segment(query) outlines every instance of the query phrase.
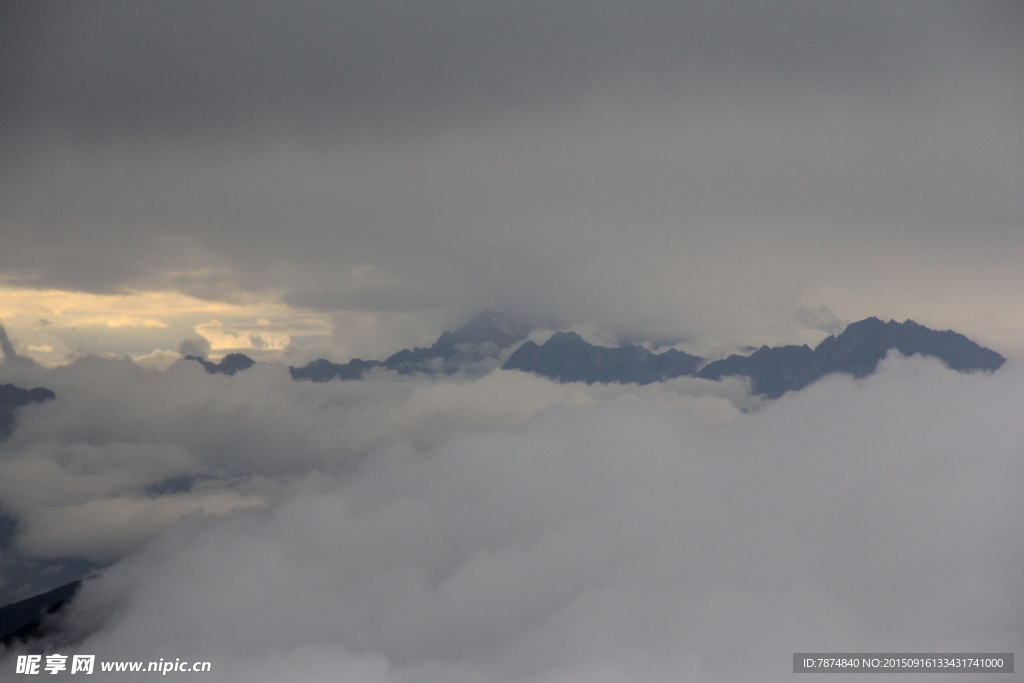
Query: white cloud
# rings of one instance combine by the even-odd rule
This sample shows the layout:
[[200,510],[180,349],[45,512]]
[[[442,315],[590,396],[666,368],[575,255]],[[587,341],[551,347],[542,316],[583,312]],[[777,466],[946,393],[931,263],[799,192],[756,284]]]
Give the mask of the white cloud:
[[27,351],[31,351],[45,353],[50,353],[54,350],[53,346],[48,344],[44,344],[36,345],[30,344],[26,346]]
[[132,360],[141,366],[149,369],[160,370],[165,370],[182,357],[180,353],[163,349],[157,349],[147,354],[132,355]]
[[[128,316],[116,316],[102,321],[107,327],[117,328],[121,327],[166,328],[167,324],[159,320],[151,318],[143,318]],[[85,319],[78,324],[90,324]]]
[[[213,661],[212,681],[319,680],[326,674],[352,681],[479,681],[788,680],[794,651],[1012,651],[1024,632],[1017,596],[1024,594],[1017,530],[1024,521],[1019,491],[1024,482],[1022,369],[1013,362],[995,374],[957,374],[926,358],[889,358],[866,381],[834,376],[753,411],[702,422],[698,410],[721,399],[687,396],[697,385],[637,387],[558,385],[521,373],[498,372],[476,380],[291,383],[265,366],[231,378],[201,376],[199,367],[133,376],[149,392],[158,377],[173,400],[138,431],[178,443],[206,468],[241,466],[274,477],[294,473],[261,510],[186,519],[87,586],[72,618],[82,628],[105,625],[78,648],[111,659],[186,658]],[[232,436],[242,448],[228,457],[217,452]],[[190,422],[196,439],[173,437]],[[193,387],[186,399],[171,388]]]
[[239,328],[238,326],[228,327],[219,321],[213,320],[195,325],[195,331],[209,342],[212,350],[228,350],[267,349],[282,350],[286,348],[290,342],[290,338],[288,334],[261,329],[254,331]]

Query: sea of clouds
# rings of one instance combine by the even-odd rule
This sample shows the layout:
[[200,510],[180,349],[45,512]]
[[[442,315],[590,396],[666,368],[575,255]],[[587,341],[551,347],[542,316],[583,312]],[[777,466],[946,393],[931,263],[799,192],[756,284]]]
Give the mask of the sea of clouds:
[[[54,388],[59,399],[22,410],[17,431],[1,446],[0,502],[18,527],[6,554],[48,562],[76,556],[108,567],[84,586],[49,651],[95,654],[98,660],[185,660],[213,662],[206,681],[554,682],[790,680],[793,652],[1017,651],[1024,640],[1024,496],[1024,369],[1012,361],[995,374],[957,374],[933,359],[889,357],[864,381],[836,375],[770,403],[750,398],[744,383],[682,379],[648,387],[558,384],[512,370],[441,380],[372,374],[364,382],[293,383],[282,365],[261,364],[232,378],[205,374],[199,364],[183,361],[160,373],[123,361],[89,357],[55,369],[4,367],[0,381]],[[12,650],[0,664],[0,678],[13,671]]]

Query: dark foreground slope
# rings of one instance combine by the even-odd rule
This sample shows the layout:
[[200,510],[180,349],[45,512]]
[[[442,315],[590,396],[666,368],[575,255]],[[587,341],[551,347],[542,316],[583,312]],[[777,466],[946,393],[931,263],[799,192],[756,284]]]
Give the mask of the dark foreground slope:
[[45,626],[42,622],[45,615],[54,613],[76,595],[83,580],[77,580],[44,593],[5,606],[0,609],[0,643],[9,647],[13,642],[36,639],[44,635]]

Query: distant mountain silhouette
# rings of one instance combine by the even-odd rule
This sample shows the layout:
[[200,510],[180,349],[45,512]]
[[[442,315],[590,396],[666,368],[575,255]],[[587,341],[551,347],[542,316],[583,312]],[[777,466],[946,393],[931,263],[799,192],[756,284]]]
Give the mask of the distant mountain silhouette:
[[503,365],[503,369],[516,369],[535,373],[563,382],[610,382],[648,384],[684,375],[693,375],[703,359],[674,349],[657,355],[640,346],[604,347],[591,345],[574,332],[554,333],[542,346],[530,340],[520,346]]
[[997,370],[1005,360],[1001,355],[978,345],[962,335],[951,331],[933,331],[910,320],[903,323],[884,322],[873,317],[848,325],[839,336],[829,336],[813,350],[807,346],[762,347],[748,356],[733,355],[710,363],[697,371],[702,359],[674,350],[654,354],[639,346],[612,348],[591,345],[573,332],[557,333],[542,345],[527,341],[515,351],[502,368],[536,373],[563,382],[612,382],[646,384],[674,377],[691,375],[718,381],[725,376],[750,376],[753,393],[776,399],[789,390],[797,390],[827,374],[841,372],[860,378],[871,374],[888,351],[895,348],[905,355],[921,354],[939,358],[955,370]]
[[199,362],[209,374],[222,374],[233,376],[236,372],[248,369],[256,363],[252,358],[240,353],[231,353],[223,357],[219,363],[214,363],[206,360],[201,357],[190,355],[185,356],[183,360],[193,360]]
[[1006,361],[1000,354],[980,346],[963,335],[950,331],[935,331],[909,320],[899,323],[891,320],[887,323],[872,317],[848,325],[840,335],[827,337],[813,351],[807,346],[762,347],[749,356],[734,355],[708,364],[696,373],[697,377],[717,380],[724,376],[750,376],[753,393],[775,398],[791,390],[798,390],[817,379],[830,373],[841,372],[859,378],[873,373],[879,361],[893,348],[905,355],[920,354],[939,358],[953,369],[960,371],[997,369]]
[[16,410],[32,403],[41,403],[48,400],[54,400],[57,396],[52,390],[38,387],[30,390],[18,387],[12,384],[0,385],[0,439],[9,435],[15,427],[16,415]]
[[301,368],[289,367],[289,371],[293,380],[310,380],[314,382],[326,382],[333,379],[348,380],[357,380],[362,378],[365,371],[376,367],[380,367],[384,365],[381,361],[360,359],[356,358],[344,364],[337,364],[324,359],[319,359],[311,362]]
[[487,311],[476,316],[458,330],[444,332],[432,346],[425,348],[403,349],[383,361],[354,359],[344,364],[336,364],[324,359],[316,360],[301,368],[289,368],[292,379],[324,382],[333,379],[361,379],[366,370],[378,367],[394,370],[401,374],[410,374],[420,372],[450,374],[469,363],[479,362],[488,358],[496,357],[501,350],[510,347],[527,336],[529,328],[509,317],[492,311]]

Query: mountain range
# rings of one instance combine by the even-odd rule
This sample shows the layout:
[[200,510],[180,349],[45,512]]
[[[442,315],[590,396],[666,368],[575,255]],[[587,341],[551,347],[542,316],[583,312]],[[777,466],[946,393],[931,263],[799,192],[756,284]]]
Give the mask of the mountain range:
[[[717,381],[727,376],[749,377],[752,393],[774,399],[832,373],[844,373],[859,378],[870,374],[892,348],[907,356],[918,354],[939,358],[955,371],[996,370],[1006,361],[998,352],[982,347],[958,332],[932,330],[909,319],[901,323],[871,317],[847,325],[840,333],[829,336],[813,349],[806,345],[763,346],[749,355],[735,355],[712,361],[674,349],[657,354],[639,345],[608,347],[592,345],[574,332],[557,332],[541,345],[533,341],[523,342],[500,367],[538,374],[560,382],[649,384],[685,375]],[[292,379],[322,382],[337,378],[345,380],[361,379],[366,370],[381,367],[402,373],[452,373],[469,362],[496,355],[528,336],[528,328],[492,311],[478,316],[456,332],[445,332],[432,347],[401,351],[382,361],[355,359],[340,365],[321,358],[302,368],[290,368]]]
[[746,376],[751,378],[752,393],[776,398],[791,390],[797,390],[826,375],[839,372],[861,378],[874,372],[878,363],[890,350],[895,349],[905,356],[917,354],[939,358],[951,368],[959,371],[982,370],[995,371],[1006,361],[999,353],[980,346],[963,335],[950,331],[935,331],[909,320],[899,323],[891,320],[887,323],[873,317],[849,324],[841,334],[827,337],[812,350],[807,346],[762,347],[748,356],[733,355],[710,363],[696,373],[697,377],[718,380],[725,376]]
[[703,358],[673,349],[657,354],[637,345],[606,347],[591,345],[574,332],[556,332],[542,346],[532,341],[525,342],[514,352],[501,368],[516,369],[542,375],[560,382],[605,382],[648,384],[684,375],[694,375]]
[[501,351],[526,338],[531,328],[507,316],[491,311],[487,311],[474,317],[465,325],[457,330],[444,332],[432,346],[424,348],[404,349],[388,357],[384,361],[353,359],[344,364],[336,364],[324,359],[316,360],[301,368],[289,367],[292,379],[322,382],[337,378],[344,380],[361,379],[367,370],[380,367],[396,371],[400,374],[427,373],[451,374],[467,366],[497,357]]
[[750,377],[752,393],[775,399],[790,390],[797,390],[828,374],[842,372],[859,378],[874,372],[878,362],[893,348],[905,355],[920,354],[939,358],[955,370],[997,370],[1005,360],[1000,354],[982,347],[960,334],[950,331],[935,331],[909,320],[901,323],[871,317],[849,325],[840,334],[829,336],[813,350],[808,346],[761,347],[748,356],[734,355],[702,365],[704,359],[672,349],[657,355],[637,345],[614,348],[593,346],[572,332],[557,333],[542,345],[527,341],[514,352],[502,368],[532,372],[563,382],[633,382],[645,384],[682,376],[719,380],[726,376]]

